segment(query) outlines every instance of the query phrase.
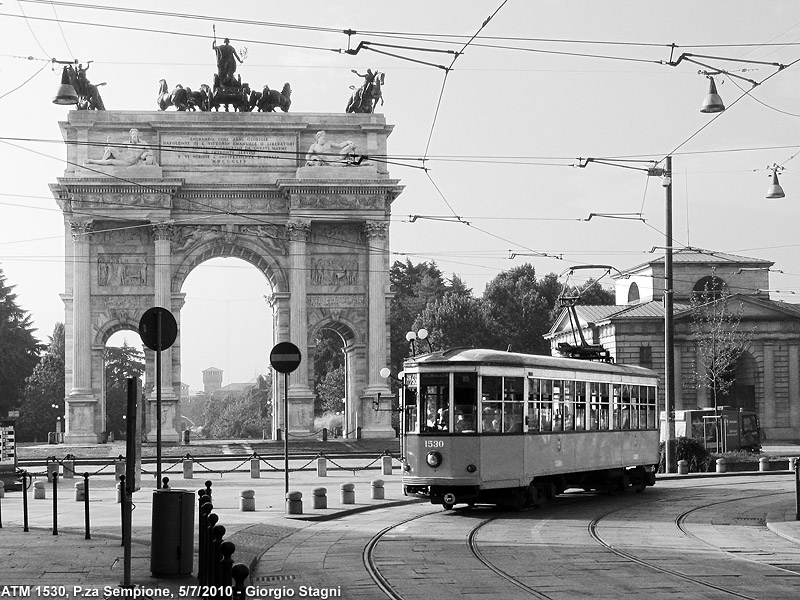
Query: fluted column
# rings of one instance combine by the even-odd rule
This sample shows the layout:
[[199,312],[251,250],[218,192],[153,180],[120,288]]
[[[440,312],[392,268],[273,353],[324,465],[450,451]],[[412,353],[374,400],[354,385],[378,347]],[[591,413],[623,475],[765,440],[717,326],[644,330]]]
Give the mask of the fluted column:
[[90,242],[93,226],[92,221],[71,221],[70,225],[73,242],[72,313],[71,381],[68,385],[69,393],[66,399],[66,430],[65,441],[70,443],[97,442],[99,438],[96,414],[97,402],[92,389],[91,340],[92,329],[91,322],[91,287]]
[[297,220],[286,223],[289,240],[289,258],[290,270],[289,283],[290,289],[289,340],[300,349],[302,356],[302,363],[289,377],[289,385],[288,396],[289,400],[288,431],[313,431],[313,392],[309,386],[309,371],[311,363],[308,346],[307,289],[307,242],[311,229],[310,222]]
[[[162,307],[172,312],[171,280],[172,276],[171,261],[171,239],[173,226],[170,222],[153,224],[152,229],[154,244],[154,305]],[[178,407],[179,397],[173,388],[172,347],[161,351],[161,427],[162,441],[169,442],[179,441],[180,435],[176,427],[179,415]],[[148,397],[151,419],[148,435],[151,439],[157,439],[157,421],[158,415],[156,390],[153,390]]]
[[389,286],[389,278],[386,262],[388,246],[388,222],[365,222],[364,229],[367,243],[368,261],[368,326],[366,376],[367,385],[361,399],[362,437],[389,437],[394,435],[394,431],[391,427],[391,412],[368,410],[373,402],[380,396],[390,403],[392,393],[385,379],[380,376],[380,370],[389,364],[387,337],[388,330],[386,305]]

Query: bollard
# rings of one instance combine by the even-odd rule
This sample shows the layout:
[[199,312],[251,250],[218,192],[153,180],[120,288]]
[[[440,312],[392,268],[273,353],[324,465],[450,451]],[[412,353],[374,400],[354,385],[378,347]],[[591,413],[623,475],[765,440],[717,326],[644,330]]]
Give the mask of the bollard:
[[[116,489],[116,503],[121,503],[122,501],[123,486],[121,482],[118,482],[115,487]],[[124,475],[121,476],[124,477]]]
[[382,474],[385,476],[392,475],[392,457],[388,455],[382,456]]
[[323,487],[313,489],[313,509],[327,509],[327,489]]
[[208,527],[208,516],[214,508],[207,493],[206,495],[205,489],[201,489],[199,515],[198,556],[198,567],[197,574],[200,585],[207,585],[206,562],[206,538]]
[[322,431],[322,440],[323,442],[327,442],[328,440],[328,430],[327,428],[323,428]]
[[246,512],[250,512],[255,511],[255,491],[250,489],[248,490],[243,490],[240,495],[240,511]]
[[67,455],[63,462],[63,479],[70,479],[74,478],[75,470],[74,472],[75,464],[75,457],[72,455]]
[[34,491],[34,499],[46,499],[45,481],[37,481],[33,483]]
[[352,483],[345,483],[340,485],[341,495],[341,504],[355,504],[355,490],[354,492],[355,485]]
[[327,459],[324,457],[318,457],[317,460],[317,477],[327,477]]
[[114,464],[115,468],[115,480],[119,482],[120,476],[125,475],[126,469],[126,462],[123,456],[119,455],[115,460]]
[[220,586],[222,577],[222,557],[221,546],[224,541],[226,530],[224,526],[218,524],[213,529],[212,552],[212,567],[213,571],[211,575],[213,581],[212,585],[218,588]]
[[769,459],[766,457],[761,457],[759,460],[759,472],[765,472],[770,471]]
[[187,454],[187,458],[183,459],[183,479],[193,479],[193,461]]
[[727,471],[726,459],[724,458],[720,458],[716,460],[716,472],[719,473],[726,473]]
[[206,532],[204,537],[205,543],[205,558],[204,562],[205,580],[205,585],[214,586],[214,575],[215,571],[213,561],[213,550],[214,552],[213,541],[214,535],[213,531],[218,522],[219,518],[217,514],[210,512],[207,517],[206,521],[207,525]]
[[688,461],[686,460],[681,460],[677,462],[678,466],[678,474],[684,475],[689,473]]
[[0,498],[3,498],[5,495],[5,484],[1,479],[0,481]]
[[232,584],[232,573],[233,561],[232,556],[234,553],[236,548],[234,543],[229,541],[224,541],[220,546],[220,550],[222,555],[221,564],[221,577],[218,585],[223,588],[229,588]]
[[246,585],[245,583],[248,579],[250,572],[246,564],[238,563],[233,565],[231,572],[232,578],[234,582],[233,585],[233,589],[232,600],[246,600]]
[[286,514],[294,515],[299,514],[303,514],[302,503],[302,493],[298,491],[294,491],[286,493]]
[[371,499],[382,500],[385,498],[384,481],[380,479],[376,479],[371,482]]
[[74,497],[75,501],[85,502],[85,481],[78,481],[74,483]]
[[256,457],[250,458],[250,475],[251,479],[256,479],[260,478],[260,459]]

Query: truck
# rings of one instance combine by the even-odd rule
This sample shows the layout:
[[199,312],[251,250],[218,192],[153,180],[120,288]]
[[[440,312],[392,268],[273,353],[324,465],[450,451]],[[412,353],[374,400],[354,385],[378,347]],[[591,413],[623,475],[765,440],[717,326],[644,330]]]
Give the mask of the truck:
[[[675,411],[675,438],[684,437],[694,439],[702,443],[709,452],[721,453],[741,450],[753,452],[758,452],[761,448],[761,437],[758,416],[756,412],[728,406],[722,406],[715,408],[701,408]],[[666,440],[666,423],[664,411],[661,412],[661,440]]]

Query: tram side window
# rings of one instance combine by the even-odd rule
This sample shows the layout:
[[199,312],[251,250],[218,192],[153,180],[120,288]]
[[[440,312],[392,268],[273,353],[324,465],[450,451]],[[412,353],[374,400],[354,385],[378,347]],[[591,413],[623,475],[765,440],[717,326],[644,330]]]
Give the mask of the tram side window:
[[621,415],[621,384],[611,384],[612,392],[612,427],[615,431],[621,429],[620,423]]
[[482,424],[482,431],[486,433],[497,433],[501,432],[502,424],[502,396],[503,388],[502,377],[494,376],[482,376],[482,400],[481,404]]
[[563,394],[563,425],[564,431],[570,431],[574,429],[574,393],[575,381],[565,381],[563,383],[564,390]]
[[620,386],[621,390],[620,391],[621,395],[619,404],[620,422],[620,429],[631,429],[631,393],[629,384],[624,384]]
[[639,429],[640,425],[640,402],[639,398],[640,394],[640,387],[637,385],[630,385],[630,403],[631,407],[630,428],[633,429]]
[[420,374],[421,417],[424,421],[422,428],[422,432],[441,431],[447,431],[449,427],[449,374]]
[[540,427],[540,422],[541,380],[533,378],[529,378],[528,383],[528,404],[527,431],[532,432],[539,431]]
[[524,379],[520,377],[503,377],[503,408],[502,431],[505,433],[522,433],[523,409]]
[[586,388],[588,384],[585,382],[579,381],[575,383],[575,430],[581,431],[586,429]]
[[610,393],[610,389],[609,391],[610,384],[606,383],[600,383],[599,386],[599,430],[609,430]]
[[552,431],[563,431],[563,380],[552,380]]
[[541,386],[541,399],[540,404],[541,424],[541,431],[552,431],[553,411],[553,381],[548,379],[540,380]]
[[600,404],[599,391],[599,383],[595,382],[588,382],[589,392],[589,429],[594,431],[599,430]]
[[477,374],[473,373],[454,373],[454,416],[453,431],[456,433],[473,433],[477,431],[477,398],[478,394],[477,383]]
[[[657,416],[656,403],[657,405],[657,389],[653,386],[644,386],[642,390],[646,390],[646,425],[647,429],[655,429],[657,426],[656,422]],[[644,397],[645,392],[641,395]]]

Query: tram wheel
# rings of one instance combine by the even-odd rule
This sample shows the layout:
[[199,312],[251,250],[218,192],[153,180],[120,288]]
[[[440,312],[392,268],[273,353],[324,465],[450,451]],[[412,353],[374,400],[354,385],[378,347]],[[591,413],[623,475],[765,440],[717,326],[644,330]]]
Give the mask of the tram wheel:
[[443,504],[443,508],[446,510],[452,510],[455,504],[451,503],[444,502]]

